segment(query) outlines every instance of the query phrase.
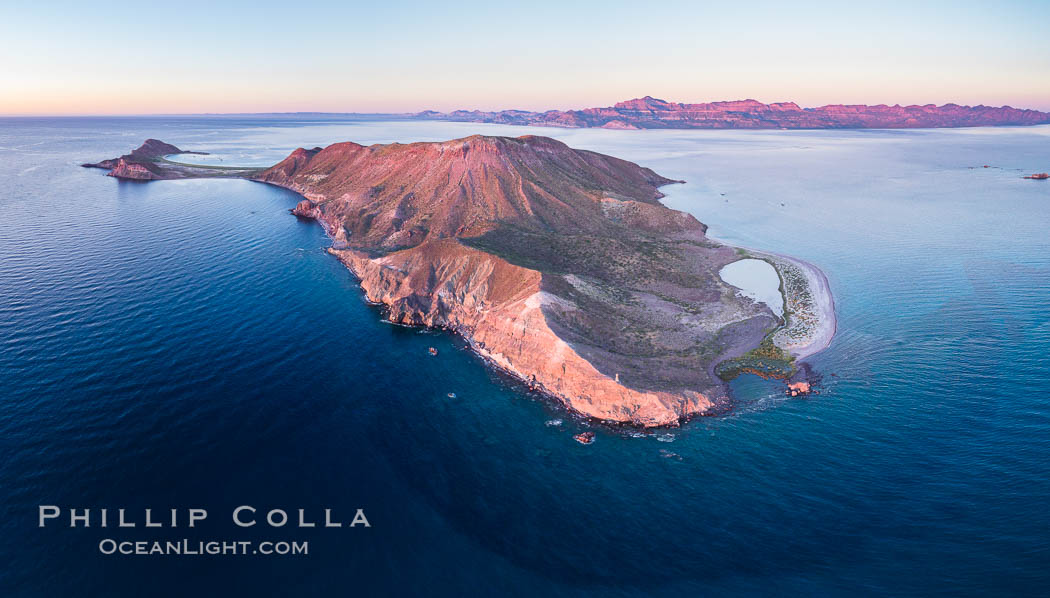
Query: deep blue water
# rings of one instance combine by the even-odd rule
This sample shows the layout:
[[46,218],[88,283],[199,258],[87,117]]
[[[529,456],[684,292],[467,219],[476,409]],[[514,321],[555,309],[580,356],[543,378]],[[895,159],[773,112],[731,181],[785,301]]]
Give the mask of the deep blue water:
[[[0,119],[0,596],[281,595],[888,595],[1045,595],[1050,571],[1050,183],[1020,180],[1020,174],[1050,169],[1050,128],[859,132],[571,131],[446,123],[382,123],[236,118]],[[810,361],[824,377],[822,395],[788,400],[777,384],[744,377],[732,385],[737,406],[729,415],[695,420],[662,440],[599,427],[595,444],[581,447],[570,436],[586,426],[487,369],[451,336],[386,325],[342,265],[322,251],[328,244],[319,226],[289,216],[296,194],[246,181],[120,182],[77,164],[122,154],[149,137],[216,153],[209,160],[265,166],[296,148],[347,140],[369,142],[445,139],[475,133],[539,133],[636,161],[689,184],[668,189],[667,204],[693,212],[722,240],[801,256],[826,269],[838,302],[839,333],[831,348]],[[138,509],[207,508],[209,520],[197,530],[36,527],[39,504]],[[100,539],[184,539],[202,540],[307,540],[309,556],[102,556]],[[364,507],[370,529],[238,529],[229,522],[229,511],[238,505],[335,510],[344,522]]]

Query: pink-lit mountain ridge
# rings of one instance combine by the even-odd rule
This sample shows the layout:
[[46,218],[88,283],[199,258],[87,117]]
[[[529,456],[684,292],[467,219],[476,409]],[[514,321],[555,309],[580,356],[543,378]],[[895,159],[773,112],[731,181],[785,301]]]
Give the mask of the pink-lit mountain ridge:
[[945,105],[828,105],[815,108],[803,108],[793,102],[765,104],[754,100],[729,101],[693,104],[673,103],[647,96],[643,98],[620,102],[611,107],[578,110],[534,112],[514,110],[492,112],[459,110],[447,113],[428,111],[418,113],[414,117],[424,119],[577,128],[651,129],[668,128],[733,129],[804,129],[933,128],[989,126],[1024,126],[1050,123],[1050,113],[1009,107]]

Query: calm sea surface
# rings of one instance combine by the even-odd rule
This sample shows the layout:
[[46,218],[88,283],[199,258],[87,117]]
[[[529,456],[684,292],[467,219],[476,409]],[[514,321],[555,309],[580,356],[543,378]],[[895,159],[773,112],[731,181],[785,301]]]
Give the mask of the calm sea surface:
[[[1050,569],[1050,182],[1021,180],[1021,174],[1050,170],[1050,127],[957,130],[772,132],[558,130],[468,124],[214,117],[210,118],[0,119],[0,596],[284,595],[771,595],[1045,595]],[[587,426],[488,370],[452,336],[386,325],[345,269],[322,250],[329,244],[318,225],[288,215],[297,195],[246,181],[120,182],[77,164],[125,153],[148,137],[214,153],[214,163],[269,165],[299,146],[445,139],[474,134],[542,134],[634,161],[689,184],[667,188],[667,205],[693,213],[724,241],[795,255],[824,268],[836,297],[840,332],[829,349],[810,360],[824,380],[820,396],[788,400],[779,385],[745,377],[732,385],[738,406],[728,415],[694,421],[670,434],[638,437],[598,426],[596,443],[582,447],[570,437]],[[309,556],[105,556],[97,548],[102,540],[307,540]],[[326,506],[346,523],[364,507],[371,529],[235,528],[228,517],[241,504],[322,518]],[[38,504],[135,509],[135,530],[36,526]],[[207,508],[210,519],[197,529],[141,529],[142,509]]]

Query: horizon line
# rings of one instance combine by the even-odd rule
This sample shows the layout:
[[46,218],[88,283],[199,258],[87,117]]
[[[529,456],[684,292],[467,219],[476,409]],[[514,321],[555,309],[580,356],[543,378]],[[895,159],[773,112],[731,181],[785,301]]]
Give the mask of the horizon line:
[[784,101],[764,102],[751,98],[732,100],[718,100],[698,102],[687,102],[669,101],[647,95],[616,102],[608,106],[596,106],[581,108],[533,110],[510,108],[488,110],[475,108],[471,109],[460,108],[447,111],[428,109],[405,112],[372,112],[309,110],[211,112],[140,112],[118,113],[95,112],[73,113],[50,112],[42,113],[0,113],[0,118],[83,117],[122,117],[229,116],[278,115],[337,115],[410,117],[429,112],[448,114],[452,112],[489,112],[494,113],[515,111],[534,113],[557,112],[575,112],[598,108],[612,108],[618,103],[650,99],[670,104],[689,105],[712,104],[740,102],[758,102],[765,105],[784,104],[796,104],[803,110],[812,110],[832,106],[901,107],[924,107],[928,106],[943,107],[951,105],[967,108],[992,108],[1021,110],[1037,112],[1050,113],[1050,108],[1044,109],[1015,107],[1008,104],[997,106],[982,104],[961,104],[951,101],[939,104],[933,102],[922,104],[902,104],[898,103],[858,104],[830,103],[817,106],[803,106],[793,101]]

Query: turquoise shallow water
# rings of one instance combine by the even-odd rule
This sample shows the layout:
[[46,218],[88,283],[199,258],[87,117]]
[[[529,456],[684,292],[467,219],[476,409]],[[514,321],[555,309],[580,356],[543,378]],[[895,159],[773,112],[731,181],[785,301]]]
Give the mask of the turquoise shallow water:
[[[1050,579],[1050,406],[1050,184],[1019,178],[1049,168],[1050,128],[923,131],[724,132],[557,130],[427,122],[217,118],[0,119],[0,527],[0,587],[5,595],[185,595],[190,592],[280,595],[378,594],[731,595],[1041,595]],[[819,397],[789,400],[778,385],[745,376],[732,385],[737,407],[725,416],[699,419],[668,435],[640,437],[599,427],[595,444],[584,448],[570,438],[586,426],[490,371],[450,336],[385,325],[345,269],[322,251],[328,243],[318,226],[288,215],[297,195],[245,181],[119,182],[76,164],[121,154],[149,137],[212,152],[225,163],[269,165],[298,146],[444,139],[476,133],[539,133],[639,162],[687,185],[666,187],[668,205],[695,213],[720,240],[799,256],[825,269],[835,294],[840,332],[829,349],[809,360],[825,380]],[[120,531],[35,526],[38,505],[208,508],[213,524],[203,530]],[[101,537],[138,539],[289,539],[310,541],[308,557],[116,557],[97,553]],[[237,504],[368,512],[369,530],[236,530],[225,521]]]

